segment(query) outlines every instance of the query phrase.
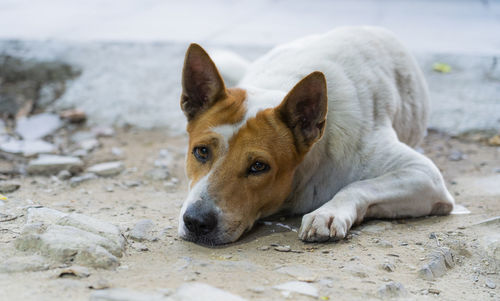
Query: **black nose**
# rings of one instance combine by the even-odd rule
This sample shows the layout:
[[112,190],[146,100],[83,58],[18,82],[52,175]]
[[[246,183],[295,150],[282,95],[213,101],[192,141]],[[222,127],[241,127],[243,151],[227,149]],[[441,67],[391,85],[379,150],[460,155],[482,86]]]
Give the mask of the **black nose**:
[[205,201],[197,201],[197,202],[189,206],[183,216],[184,223],[187,229],[192,233],[198,236],[206,235],[211,232],[216,228],[217,224],[217,216],[215,211],[212,206]]

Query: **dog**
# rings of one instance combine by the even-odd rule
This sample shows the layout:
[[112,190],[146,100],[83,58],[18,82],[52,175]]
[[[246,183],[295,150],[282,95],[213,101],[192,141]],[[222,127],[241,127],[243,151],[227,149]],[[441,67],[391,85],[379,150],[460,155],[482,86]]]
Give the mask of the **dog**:
[[415,60],[393,34],[384,29],[373,27],[342,27],[321,35],[310,36],[275,48],[251,64],[236,88],[227,88],[215,64],[199,45],[191,44],[186,53],[182,75],[181,107],[188,121],[189,147],[186,159],[186,173],[189,180],[189,191],[180,213],[178,230],[180,238],[204,245],[216,245],[234,242],[259,219],[279,212],[292,215],[303,215],[299,236],[304,242],[320,242],[344,238],[350,228],[366,219],[413,217],[450,214],[455,201],[446,188],[442,175],[432,161],[414,149],[425,137],[428,114],[428,87]]

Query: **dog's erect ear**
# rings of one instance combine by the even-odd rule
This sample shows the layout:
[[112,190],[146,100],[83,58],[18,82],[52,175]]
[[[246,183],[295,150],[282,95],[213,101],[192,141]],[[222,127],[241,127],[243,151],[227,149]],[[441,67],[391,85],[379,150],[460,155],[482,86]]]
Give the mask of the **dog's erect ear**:
[[226,96],[226,91],[224,83],[214,63],[202,47],[193,43],[189,47],[186,53],[182,76],[182,84],[181,107],[189,122],[200,113],[207,109],[218,100]]
[[290,128],[294,135],[297,147],[299,152],[306,152],[314,143],[320,139],[323,134],[325,128],[327,111],[327,86],[325,76],[320,72],[317,71],[310,74],[297,83],[284,99],[280,105],[276,109],[279,118]]

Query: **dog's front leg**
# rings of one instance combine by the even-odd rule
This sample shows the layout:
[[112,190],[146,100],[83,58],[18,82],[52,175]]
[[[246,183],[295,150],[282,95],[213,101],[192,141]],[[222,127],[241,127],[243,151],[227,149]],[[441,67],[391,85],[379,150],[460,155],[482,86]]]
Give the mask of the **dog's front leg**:
[[[400,165],[400,168],[392,168],[383,175],[373,178],[352,183],[342,189],[328,202],[321,207],[303,217],[299,236],[302,240],[311,242],[318,241],[324,241],[334,238],[340,239],[345,237],[352,225],[359,223],[366,217],[381,218],[415,217],[429,215],[440,215],[450,213],[453,208],[454,201],[446,188],[441,175],[433,163],[428,159],[414,151],[405,147],[404,152],[397,158],[393,158],[396,166]],[[405,164],[400,164],[402,160]]]

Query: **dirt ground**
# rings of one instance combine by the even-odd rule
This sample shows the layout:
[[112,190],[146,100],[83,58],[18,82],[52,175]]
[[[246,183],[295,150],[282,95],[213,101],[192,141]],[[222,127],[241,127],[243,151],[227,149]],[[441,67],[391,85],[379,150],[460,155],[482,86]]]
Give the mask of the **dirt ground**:
[[[320,291],[317,300],[362,300],[379,299],[378,288],[391,281],[401,282],[408,293],[404,299],[433,300],[500,300],[500,267],[483,253],[480,243],[485,230],[472,225],[488,218],[500,215],[500,148],[488,146],[482,142],[453,138],[432,131],[422,146],[425,152],[442,171],[449,189],[458,203],[470,210],[470,214],[387,221],[370,221],[353,229],[345,240],[318,244],[304,243],[299,240],[296,231],[300,224],[300,217],[259,223],[237,243],[210,249],[177,238],[177,224],[179,211],[186,192],[187,183],[183,171],[186,140],[184,136],[171,136],[160,130],[144,131],[131,129],[118,131],[114,137],[100,138],[102,146],[86,158],[87,165],[116,158],[111,151],[114,147],[124,151],[121,156],[127,168],[125,172],[115,177],[92,179],[73,188],[68,182],[41,176],[14,176],[21,184],[21,189],[7,195],[3,208],[16,208],[36,204],[67,212],[75,211],[118,225],[125,234],[140,219],[153,219],[158,240],[143,242],[149,251],[140,251],[133,248],[130,242],[117,270],[92,270],[88,278],[58,278],[58,268],[46,271],[0,274],[0,300],[88,300],[92,287],[104,279],[111,287],[124,288],[147,292],[169,292],[185,282],[196,281],[203,282],[231,292],[250,300],[314,300],[315,298],[294,293],[287,297],[272,287],[288,281],[307,280]],[[419,269],[426,263],[428,254],[441,245],[450,247],[454,254],[455,266],[447,270],[446,274],[433,281],[424,280],[418,276]],[[13,220],[0,222],[0,261],[16,253],[13,243],[25,221],[25,216]],[[153,167],[161,149],[168,149],[174,156],[174,163],[169,166],[171,177],[169,181],[151,181],[143,175]],[[291,247],[291,252],[278,252],[274,246],[287,246]],[[497,284],[495,289],[484,287],[487,279]],[[127,184],[131,181],[140,181],[137,186]],[[5,160],[0,159],[0,164],[10,164]]]

